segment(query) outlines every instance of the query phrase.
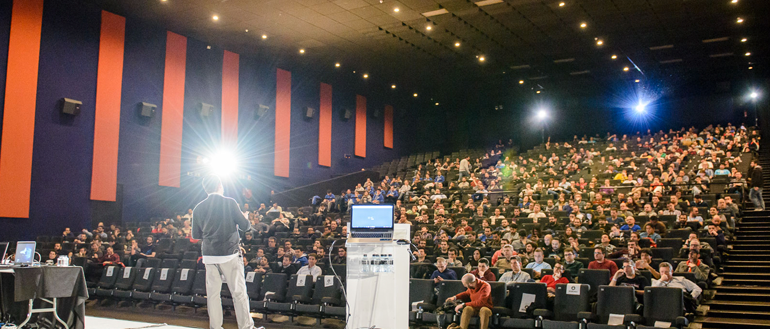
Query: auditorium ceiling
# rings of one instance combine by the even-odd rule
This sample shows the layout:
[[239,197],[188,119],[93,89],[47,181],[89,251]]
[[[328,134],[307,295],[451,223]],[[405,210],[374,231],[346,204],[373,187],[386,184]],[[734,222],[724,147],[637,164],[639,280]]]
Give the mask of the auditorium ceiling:
[[447,81],[504,81],[511,87],[530,92],[564,89],[576,90],[598,88],[619,82],[673,84],[691,80],[720,82],[746,78],[766,70],[770,4],[767,0],[461,0],[109,0],[95,0],[102,8],[159,25],[178,33],[203,40],[240,53],[267,56],[277,61],[358,75],[369,74],[368,82],[388,89],[393,83],[410,95],[413,89],[430,83],[438,88]]

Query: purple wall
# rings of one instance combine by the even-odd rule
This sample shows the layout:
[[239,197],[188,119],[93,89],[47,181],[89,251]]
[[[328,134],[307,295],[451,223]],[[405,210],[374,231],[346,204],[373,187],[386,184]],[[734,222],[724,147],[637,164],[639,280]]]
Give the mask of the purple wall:
[[[31,208],[29,219],[0,218],[0,241],[30,239],[38,235],[58,234],[67,225],[74,230],[90,226],[92,216],[90,196],[96,79],[101,11],[93,6],[46,0],[43,18],[32,177]],[[127,16],[122,96],[118,181],[123,187],[123,220],[134,221],[181,211],[195,204],[203,195],[196,177],[187,176],[185,172],[195,169],[195,157],[215,150],[219,140],[223,49],[188,37],[181,188],[158,187],[158,172],[166,30]],[[305,67],[281,63],[281,68],[292,71],[292,142],[290,179],[273,177],[274,128],[273,113],[254,121],[253,111],[260,103],[274,107],[276,58],[240,56],[239,138],[238,155],[243,161],[241,167],[252,179],[229,185],[227,195],[239,196],[240,186],[250,187],[256,196],[267,195],[271,189],[280,190],[307,184],[388,161],[400,155],[396,150],[401,144],[397,132],[394,151],[382,147],[383,129],[382,117],[375,119],[370,117],[367,126],[367,158],[343,159],[343,154],[353,154],[354,121],[342,122],[337,111],[344,107],[354,109],[356,93],[367,96],[369,112],[384,107],[389,91],[368,89],[357,79],[349,81],[339,77],[324,75]],[[320,81],[333,85],[332,168],[317,166],[319,87]],[[0,6],[0,95],[4,94],[11,1],[1,1]],[[57,103],[63,96],[83,101],[81,114],[73,118],[59,115]],[[154,118],[146,119],[138,115],[138,102],[147,102],[159,106]],[[196,110],[199,102],[215,105],[217,112],[206,120],[201,119]],[[302,109],[305,105],[316,109],[316,117],[307,121],[303,119]],[[399,129],[399,116],[395,116],[395,127]],[[0,127],[3,108],[0,101]]]

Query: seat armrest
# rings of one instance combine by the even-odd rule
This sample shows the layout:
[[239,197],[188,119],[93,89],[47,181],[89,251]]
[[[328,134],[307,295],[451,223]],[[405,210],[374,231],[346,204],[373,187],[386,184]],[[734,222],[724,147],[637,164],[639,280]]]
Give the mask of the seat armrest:
[[688,321],[686,317],[682,316],[680,316],[675,319],[675,323],[676,327],[681,328],[682,328],[688,325]]
[[635,314],[625,314],[624,317],[624,321],[625,323],[634,322],[638,325],[639,324],[642,322],[643,318],[641,315]]
[[582,320],[593,321],[595,320],[595,315],[591,312],[578,312],[577,315],[578,320]]
[[553,312],[550,311],[546,309],[535,309],[533,313],[534,316],[537,317],[549,318],[553,317]]

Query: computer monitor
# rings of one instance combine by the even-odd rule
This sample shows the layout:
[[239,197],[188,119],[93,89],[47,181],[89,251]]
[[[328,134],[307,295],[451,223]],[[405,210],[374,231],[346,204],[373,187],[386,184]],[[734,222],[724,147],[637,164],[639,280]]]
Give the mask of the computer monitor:
[[351,211],[351,230],[393,230],[394,224],[394,207],[392,204],[376,205],[353,205]]
[[34,241],[18,241],[16,247],[16,251],[14,265],[31,265],[34,261],[36,242]]
[[0,251],[2,251],[2,254],[0,254],[0,260],[1,262],[4,258],[5,259],[9,243],[7,242],[0,242]]

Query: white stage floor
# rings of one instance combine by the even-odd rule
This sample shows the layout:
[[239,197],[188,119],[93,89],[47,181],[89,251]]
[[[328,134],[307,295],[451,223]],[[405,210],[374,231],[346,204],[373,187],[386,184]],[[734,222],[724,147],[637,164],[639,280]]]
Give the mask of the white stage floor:
[[169,325],[165,324],[140,322],[98,317],[86,316],[85,319],[85,327],[88,329],[94,328],[103,329],[138,329],[143,328],[149,329],[153,328],[166,329],[194,329],[191,327],[185,327]]

